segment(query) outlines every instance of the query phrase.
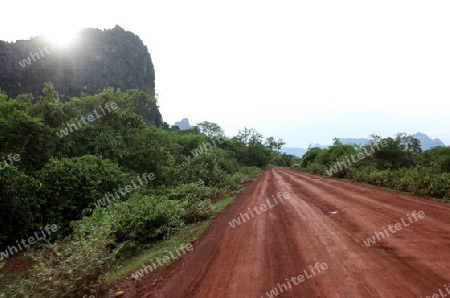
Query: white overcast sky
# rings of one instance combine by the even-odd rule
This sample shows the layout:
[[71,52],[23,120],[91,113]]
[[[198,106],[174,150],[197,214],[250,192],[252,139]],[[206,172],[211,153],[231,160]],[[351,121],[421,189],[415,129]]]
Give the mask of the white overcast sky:
[[63,36],[83,28],[113,28],[116,24],[138,35],[149,49],[156,70],[156,92],[160,94],[159,103],[164,120],[170,124],[187,117],[192,125],[205,120],[218,123],[230,137],[243,127],[254,128],[267,137],[282,138],[288,147],[306,147],[311,143],[330,144],[333,137],[366,137],[373,133],[383,136],[393,136],[398,132],[415,133],[421,131],[450,145],[450,1],[260,1],[241,0],[213,1],[133,1],[17,1],[1,3],[0,40],[13,41],[39,35]]

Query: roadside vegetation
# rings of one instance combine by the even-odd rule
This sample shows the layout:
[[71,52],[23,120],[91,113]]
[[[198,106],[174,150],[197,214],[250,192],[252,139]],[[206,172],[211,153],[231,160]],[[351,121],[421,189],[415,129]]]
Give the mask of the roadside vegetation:
[[[376,135],[372,135],[369,143],[363,146],[343,144],[336,138],[333,144],[327,148],[310,147],[301,160],[299,169],[314,174],[329,176],[390,188],[416,195],[424,196],[448,202],[450,198],[450,147],[436,147],[422,152],[420,141],[404,133],[398,133],[394,138],[390,137],[382,139]],[[369,152],[361,159],[356,158],[358,152]],[[336,164],[349,159],[348,166]],[[382,142],[386,146],[377,145]]]
[[[138,90],[121,91],[109,88],[97,94],[83,93],[67,102],[61,102],[51,83],[46,83],[40,99],[26,93],[10,99],[0,90],[0,159],[12,154],[20,155],[20,161],[9,164],[0,171],[0,249],[5,260],[0,260],[0,271],[7,261],[8,248],[31,236],[47,224],[58,225],[58,232],[38,241],[25,253],[25,257],[33,259],[35,265],[30,270],[17,274],[0,273],[0,297],[82,297],[86,295],[98,295],[106,290],[108,284],[119,278],[125,271],[119,271],[128,260],[134,260],[183,231],[195,230],[210,219],[230,201],[229,195],[241,189],[242,185],[256,178],[264,168],[274,166],[290,166],[299,160],[293,156],[279,153],[284,141],[270,137],[265,139],[254,129],[245,128],[229,138],[216,123],[205,121],[191,129],[183,130],[165,123],[160,128],[145,122],[137,109],[143,102],[156,103],[155,99]],[[115,196],[100,208],[99,201],[146,174],[154,174],[154,179],[148,180],[132,190]],[[72,129],[67,125],[116,102],[118,108],[103,113],[93,121]]]

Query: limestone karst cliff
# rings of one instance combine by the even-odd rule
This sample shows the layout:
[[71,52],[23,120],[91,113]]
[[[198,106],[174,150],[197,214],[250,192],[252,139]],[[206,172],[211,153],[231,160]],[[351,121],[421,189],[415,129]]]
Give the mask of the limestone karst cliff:
[[[84,29],[80,31],[70,45],[58,47],[42,36],[35,37],[29,40],[19,40],[15,42],[8,42],[0,41],[0,88],[12,97],[22,93],[32,93],[36,96],[40,94],[45,82],[52,82],[62,99],[66,100],[72,96],[78,96],[81,91],[92,93],[100,91],[105,87],[113,87],[126,90],[135,88],[146,92],[151,95],[155,95],[155,72],[151,57],[147,48],[139,37],[132,33],[117,26],[112,29],[103,30],[97,29]],[[149,110],[143,99],[142,106],[139,112],[145,120],[158,126],[162,123],[162,118],[155,103]]]

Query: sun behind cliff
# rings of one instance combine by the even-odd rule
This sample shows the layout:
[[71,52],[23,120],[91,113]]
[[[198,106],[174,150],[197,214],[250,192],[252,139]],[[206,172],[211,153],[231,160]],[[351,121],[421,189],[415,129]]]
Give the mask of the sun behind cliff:
[[59,47],[67,46],[68,45],[74,41],[77,34],[77,31],[69,31],[64,28],[58,29],[59,28],[54,28],[54,30],[50,32],[45,34],[45,37],[51,41],[51,43]]

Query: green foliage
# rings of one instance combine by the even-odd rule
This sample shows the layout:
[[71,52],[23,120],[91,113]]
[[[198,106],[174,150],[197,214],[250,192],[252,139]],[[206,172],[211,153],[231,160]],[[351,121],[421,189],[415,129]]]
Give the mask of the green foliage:
[[85,217],[80,221],[71,224],[82,231],[85,227],[89,228],[97,226],[103,226],[111,221],[110,230],[110,248],[116,248],[123,244],[120,253],[121,257],[132,255],[147,245],[154,243],[171,235],[180,228],[184,226],[183,215],[183,208],[180,202],[170,200],[166,197],[162,196],[148,195],[142,195],[137,192],[131,194],[129,199],[125,201],[112,203],[104,208],[94,210],[91,216]]
[[236,159],[239,164],[246,166],[255,166],[263,168],[269,164],[277,155],[262,143],[262,135],[255,130],[251,129],[244,129],[244,131],[239,131],[238,136],[225,141],[222,147],[233,152]]
[[379,170],[387,169],[391,169],[395,170],[413,165],[415,159],[422,151],[420,147],[420,141],[407,135],[404,133],[398,133],[394,139],[390,137],[383,139],[385,146],[377,146],[377,143],[381,142],[381,137],[372,134],[372,139],[366,147],[377,147],[371,158],[372,162]]
[[386,170],[378,171],[373,166],[354,170],[353,180],[376,185],[388,187],[413,194],[445,199],[450,199],[450,173],[437,173],[431,168],[419,167],[419,166],[411,168],[402,168],[396,171]]
[[373,134],[370,143],[360,148],[352,145],[343,145],[336,138],[333,145],[325,149],[317,148],[309,148],[300,163],[301,167],[314,174],[325,175],[329,169],[339,161],[343,161],[363,150],[370,153],[361,160],[354,162],[348,167],[338,171],[332,175],[341,178],[348,178],[355,181],[388,187],[418,195],[446,199],[450,199],[450,147],[438,147],[422,152],[419,140],[400,132],[395,138],[382,138]]
[[268,137],[270,138],[267,138],[265,143],[266,147],[270,149],[271,151],[280,152],[282,146],[286,143],[281,140],[283,139],[278,139],[278,141],[277,141],[272,137]]
[[170,141],[172,145],[172,154],[178,155],[179,154],[185,156],[193,155],[191,152],[200,146],[204,143],[208,142],[208,138],[203,135],[199,134],[183,134],[172,132],[167,135],[167,136]]
[[171,200],[179,200],[179,201],[183,200],[189,196],[200,200],[213,199],[217,198],[221,193],[220,189],[216,187],[206,187],[202,181],[194,182],[186,184],[182,184],[168,189],[162,187],[162,192],[166,193]]
[[1,220],[0,229],[0,247],[4,247],[8,244],[15,245],[14,240],[26,239],[34,232],[39,230],[41,221],[40,209],[41,199],[35,195],[41,186],[39,182],[33,178],[25,174],[13,166],[9,166],[0,171],[0,216]]
[[213,214],[212,203],[210,199],[201,200],[193,195],[188,195],[181,203],[181,207],[183,208],[182,217],[185,223],[187,224],[210,218]]
[[282,153],[281,154],[277,154],[272,157],[272,162],[276,165],[274,166],[289,167],[297,163],[298,158],[295,156],[290,154]]
[[301,167],[305,168],[316,161],[316,159],[322,151],[322,149],[318,147],[314,147],[312,148],[308,148],[308,150],[303,156],[300,163]]
[[227,185],[230,190],[236,190],[244,184],[251,181],[262,173],[261,169],[257,167],[242,167],[239,171],[230,176],[227,177]]
[[314,174],[320,175],[324,175],[326,170],[326,167],[323,165],[319,163],[311,163],[306,166],[306,170],[311,173]]
[[44,246],[42,250],[31,253],[31,257],[37,263],[32,270],[26,272],[24,277],[17,283],[8,286],[5,290],[8,297],[82,297],[86,295],[98,296],[105,291],[105,279],[115,263],[116,257],[121,245],[111,252],[110,247],[112,240],[110,236],[111,226],[115,220],[111,217],[104,216],[102,225],[87,225],[81,222],[77,225],[72,236],[53,244]]
[[[22,157],[18,166],[26,171],[27,174],[32,174],[35,169],[40,169],[51,157],[55,147],[54,139],[52,134],[53,130],[44,123],[42,118],[38,118],[32,117],[29,113],[30,103],[26,101],[21,103],[19,99],[15,99],[7,102],[0,102],[0,144],[2,144],[0,151],[1,155],[6,155],[10,153],[18,154]],[[27,100],[31,100],[29,97]]]
[[225,138],[225,134],[221,127],[218,124],[206,121],[197,124],[197,126],[201,133],[211,139],[214,138],[220,137],[221,138]]
[[113,204],[108,210],[115,219],[113,227],[113,236],[116,243],[121,243],[128,240],[132,245],[139,244],[150,244],[163,239],[172,234],[185,225],[181,217],[182,209],[178,202],[169,200],[165,197],[147,196],[142,196],[135,194],[127,201]]
[[423,167],[429,167],[436,170],[438,173],[441,172],[450,173],[450,147],[439,146],[426,151],[419,155],[415,163]]
[[44,221],[47,221],[62,227],[61,232],[66,235],[69,231],[69,221],[79,219],[82,211],[92,203],[102,198],[106,193],[113,192],[113,189],[125,184],[127,175],[121,171],[117,164],[112,163],[108,159],[104,159],[100,156],[86,155],[81,157],[56,159],[52,159],[37,175],[43,185],[39,192],[39,196],[42,200],[41,204],[42,206],[41,215]]
[[185,184],[194,183],[200,181],[207,187],[224,187],[226,183],[225,184],[227,174],[221,165],[219,161],[225,157],[218,147],[204,153],[199,155],[194,158],[190,157],[185,158],[180,164],[174,166],[171,171],[172,183],[177,184]]
[[344,160],[352,155],[356,155],[356,150],[355,146],[348,144],[342,144],[336,137],[332,146],[329,146],[326,150],[322,150],[320,156],[319,154],[318,160],[326,167],[334,165],[338,161]]

